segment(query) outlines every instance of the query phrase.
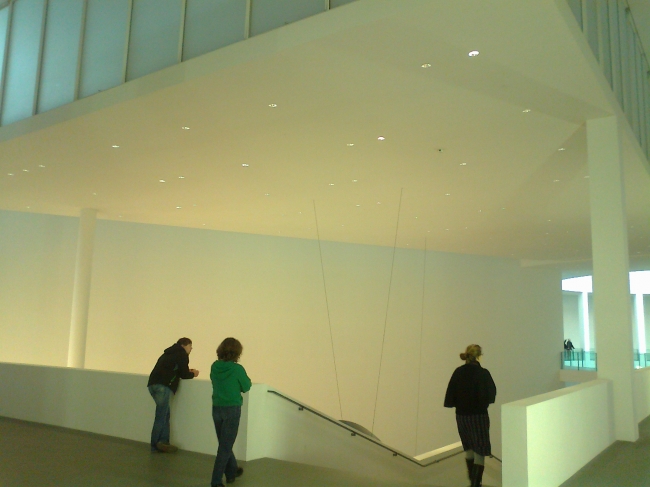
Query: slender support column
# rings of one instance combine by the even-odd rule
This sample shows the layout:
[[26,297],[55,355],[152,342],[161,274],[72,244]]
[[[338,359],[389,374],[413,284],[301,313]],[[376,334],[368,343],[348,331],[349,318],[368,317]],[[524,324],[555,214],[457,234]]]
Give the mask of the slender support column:
[[590,177],[590,190],[595,328],[597,345],[597,365],[599,378],[610,379],[613,383],[613,400],[615,431],[615,439],[635,442],[638,438],[638,425],[635,419],[633,371],[633,329],[630,298],[628,241],[623,172],[622,139],[620,123],[615,116],[587,121],[588,164]]
[[97,210],[91,209],[81,209],[78,239],[75,274],[73,294],[68,356],[68,367],[84,368],[85,362],[86,342],[92,268],[93,245]]

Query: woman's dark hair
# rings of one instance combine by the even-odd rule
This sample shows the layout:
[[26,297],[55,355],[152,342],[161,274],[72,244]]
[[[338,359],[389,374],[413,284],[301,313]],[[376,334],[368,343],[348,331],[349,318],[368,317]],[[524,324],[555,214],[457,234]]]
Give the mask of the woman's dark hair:
[[182,346],[186,346],[192,344],[192,340],[186,337],[182,337],[184,338],[180,338],[176,343]]
[[238,362],[239,359],[243,351],[243,347],[241,343],[235,338],[230,337],[223,340],[223,342],[219,346],[216,351],[218,359],[222,361],[233,362]]
[[465,353],[461,353],[460,356],[461,360],[465,360],[467,364],[471,362],[476,362],[482,354],[482,349],[479,345],[475,344],[470,344],[472,345],[467,346]]

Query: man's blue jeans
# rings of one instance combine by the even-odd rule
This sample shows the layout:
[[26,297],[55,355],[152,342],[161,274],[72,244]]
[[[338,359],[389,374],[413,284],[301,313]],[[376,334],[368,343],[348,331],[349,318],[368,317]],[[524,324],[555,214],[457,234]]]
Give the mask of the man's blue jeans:
[[217,455],[215,459],[211,483],[211,486],[223,485],[223,475],[225,474],[227,480],[235,480],[238,466],[232,450],[235,440],[237,436],[241,413],[241,406],[213,406],[212,411],[213,419],[217,436],[219,442]]
[[172,392],[170,388],[159,384],[152,384],[148,389],[156,404],[156,409],[154,422],[151,437],[151,447],[152,451],[157,450],[156,446],[157,442],[170,443],[170,403]]

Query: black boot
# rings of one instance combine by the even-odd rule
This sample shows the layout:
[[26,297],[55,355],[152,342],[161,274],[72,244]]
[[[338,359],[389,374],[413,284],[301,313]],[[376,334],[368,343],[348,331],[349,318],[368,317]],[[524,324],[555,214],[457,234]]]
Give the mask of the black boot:
[[470,485],[472,483],[473,475],[474,459],[466,459],[466,463],[467,467],[468,477],[470,481]]
[[484,470],[484,465],[481,465],[475,464],[473,470],[473,475],[471,487],[481,487],[482,485],[482,478]]

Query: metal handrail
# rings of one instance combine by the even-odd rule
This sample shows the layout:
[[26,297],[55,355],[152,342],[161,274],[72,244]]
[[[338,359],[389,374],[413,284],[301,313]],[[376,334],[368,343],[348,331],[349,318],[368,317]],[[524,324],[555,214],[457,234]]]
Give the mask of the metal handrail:
[[[311,412],[319,417],[328,421],[350,432],[352,436],[358,436],[377,445],[382,448],[391,452],[395,458],[399,456],[421,467],[427,467],[441,462],[445,460],[456,456],[463,452],[461,451],[439,458],[427,463],[422,462],[414,458],[388,446],[383,443],[372,438],[356,430],[337,420],[331,418],[318,411],[311,408],[277,391],[272,390],[268,390],[268,392],[276,395],[297,406],[300,411],[305,410]],[[492,457],[494,458],[501,462],[497,457]]]

